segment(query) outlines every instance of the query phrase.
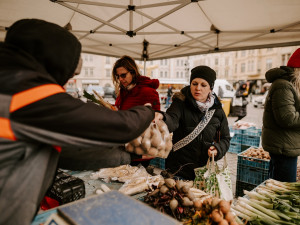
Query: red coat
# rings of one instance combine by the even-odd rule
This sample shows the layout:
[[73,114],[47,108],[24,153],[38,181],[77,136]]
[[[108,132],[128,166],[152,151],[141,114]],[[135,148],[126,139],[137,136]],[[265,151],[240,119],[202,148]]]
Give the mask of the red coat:
[[157,91],[156,90],[159,86],[159,80],[157,79],[150,79],[149,77],[143,76],[139,76],[137,80],[137,83],[135,87],[129,91],[122,88],[121,87],[120,93],[116,100],[115,104],[119,110],[126,110],[132,107],[139,105],[143,105],[147,103],[151,103],[154,110],[160,110],[160,104],[159,95]]

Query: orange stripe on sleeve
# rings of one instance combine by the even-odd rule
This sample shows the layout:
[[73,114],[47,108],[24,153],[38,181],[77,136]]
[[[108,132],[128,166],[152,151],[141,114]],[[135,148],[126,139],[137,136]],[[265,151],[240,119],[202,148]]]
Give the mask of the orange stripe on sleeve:
[[9,119],[5,118],[1,118],[0,116],[0,137],[9,139],[15,141],[16,139],[13,133],[11,128]]
[[65,92],[65,90],[60,86],[56,84],[47,84],[39,86],[38,86],[18,93],[14,95],[13,95],[10,107],[10,112],[13,112],[25,106],[42,99],[55,94]]

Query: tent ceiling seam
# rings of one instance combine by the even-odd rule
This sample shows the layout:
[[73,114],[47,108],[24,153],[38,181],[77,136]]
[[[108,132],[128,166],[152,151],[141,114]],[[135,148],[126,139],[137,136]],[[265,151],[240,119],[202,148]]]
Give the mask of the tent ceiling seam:
[[91,5],[107,7],[117,8],[121,8],[126,9],[127,7],[128,6],[114,4],[110,4],[97,2],[90,1],[76,0],[49,0],[57,3],[69,2],[70,3],[77,3],[87,5]]
[[70,5],[64,3],[60,3],[59,1],[58,5],[59,4],[77,12],[81,14],[91,18],[106,25],[111,27],[124,33],[125,33],[127,32],[123,29],[110,23],[105,21],[106,20],[103,20],[98,17],[92,15],[82,10],[78,9],[77,9],[74,7]]
[[184,7],[189,4],[191,3],[188,2],[186,3],[184,3],[170,10],[155,18],[151,21],[150,21],[147,23],[134,30],[135,33],[138,33],[136,32],[144,28],[149,26],[150,25],[163,18],[180,9]]

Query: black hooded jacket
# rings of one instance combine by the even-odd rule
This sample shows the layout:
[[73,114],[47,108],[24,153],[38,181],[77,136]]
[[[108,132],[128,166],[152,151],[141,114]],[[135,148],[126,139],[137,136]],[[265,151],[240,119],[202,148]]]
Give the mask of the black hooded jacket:
[[[215,94],[215,103],[209,110],[215,109],[213,116],[201,133],[192,141],[188,144],[175,152],[171,151],[166,161],[166,168],[170,170],[171,173],[179,172],[175,174],[189,180],[194,180],[195,176],[194,172],[194,168],[202,167],[207,163],[208,157],[208,148],[213,145],[217,148],[218,153],[215,160],[221,159],[229,149],[230,136],[227,118],[223,110],[220,101]],[[190,91],[190,86],[187,86],[173,96],[173,101],[171,105],[165,113],[165,120],[170,132],[173,132],[173,145],[191,133],[199,123],[205,114],[200,111]],[[218,129],[221,134],[219,143],[215,143],[217,140],[216,134]]]
[[[25,96],[26,91],[45,85],[56,86],[60,88],[72,77],[79,61],[82,46],[75,36],[58,25],[35,19],[25,19],[17,22],[11,26],[6,35],[5,42],[0,44],[0,213],[0,224],[30,224],[42,199],[51,183],[55,173],[59,154],[52,146],[81,147],[99,147],[116,146],[127,142],[139,136],[149,125],[154,117],[154,112],[150,107],[139,106],[123,111],[112,111],[103,107],[76,99],[63,91],[32,102],[14,111],[10,110],[12,99],[18,95]],[[5,134],[11,130],[16,140],[5,138]]]

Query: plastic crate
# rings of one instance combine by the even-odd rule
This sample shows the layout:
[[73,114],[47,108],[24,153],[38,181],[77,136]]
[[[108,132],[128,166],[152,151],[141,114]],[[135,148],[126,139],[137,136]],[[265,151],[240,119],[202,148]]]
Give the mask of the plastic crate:
[[242,144],[242,140],[243,136],[242,134],[235,133],[233,137],[231,138],[230,142],[235,143]]
[[236,190],[235,195],[236,197],[243,196],[244,196],[243,190],[251,191],[252,190],[257,187],[257,185],[251,184],[250,184],[246,182],[238,181],[237,179],[236,184]]
[[268,160],[259,159],[257,158],[244,156],[243,154],[251,148],[253,147],[249,147],[249,148],[242,152],[238,154],[238,165],[244,165],[256,168],[261,168],[266,170],[270,169],[269,168],[270,161]]
[[230,142],[230,146],[228,152],[235,153],[240,153],[241,151],[241,144],[237,143]]
[[156,167],[157,168],[161,168],[159,169],[165,170],[165,159],[161,158],[155,158],[151,160],[150,161],[150,165],[152,165]]
[[260,128],[251,127],[249,128],[244,130],[243,135],[256,136],[260,137],[262,132],[262,129]]
[[230,132],[233,132],[235,134],[243,134],[244,130],[244,129],[233,128],[231,125],[229,128]]
[[260,136],[244,135],[243,134],[242,143],[244,145],[253,146],[258,147],[260,143]]
[[246,165],[240,164],[238,164],[237,169],[237,180],[248,183],[257,185],[263,182],[269,178],[268,170],[259,168],[251,167]]

